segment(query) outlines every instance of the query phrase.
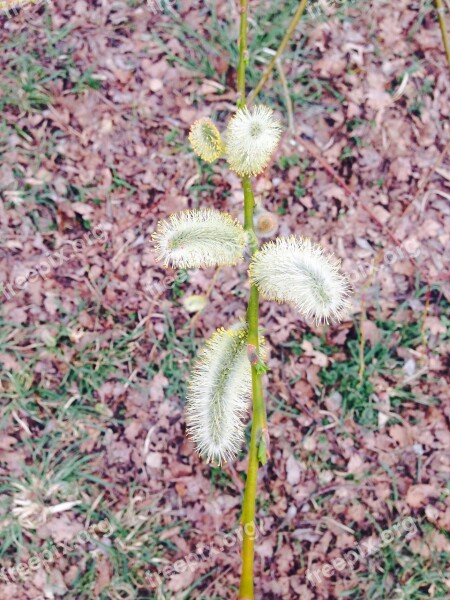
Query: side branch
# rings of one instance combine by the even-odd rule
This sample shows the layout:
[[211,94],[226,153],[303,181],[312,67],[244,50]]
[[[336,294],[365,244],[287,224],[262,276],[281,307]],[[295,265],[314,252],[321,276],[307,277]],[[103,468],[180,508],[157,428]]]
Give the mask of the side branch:
[[247,49],[248,41],[248,0],[240,0],[240,20],[239,43],[239,60],[237,72],[237,84],[239,95],[238,104],[237,102],[238,108],[243,108],[246,104],[245,76],[247,61],[248,63],[248,47]]
[[306,8],[307,0],[300,0],[300,2],[296,12],[293,17],[279,46],[276,52],[269,63],[255,88],[249,95],[248,100],[249,104],[253,102],[266,83],[274,67],[284,51],[298,24]]

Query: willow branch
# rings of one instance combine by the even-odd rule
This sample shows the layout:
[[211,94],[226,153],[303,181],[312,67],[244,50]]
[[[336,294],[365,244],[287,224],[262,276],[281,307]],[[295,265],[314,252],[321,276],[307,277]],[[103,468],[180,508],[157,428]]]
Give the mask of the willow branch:
[[255,88],[249,95],[248,99],[248,103],[252,103],[264,86],[268,79],[274,67],[284,51],[298,24],[306,8],[307,0],[300,0],[299,5],[276,52],[269,63]]
[[[250,600],[254,599],[254,580],[253,575],[254,559],[255,513],[258,469],[259,465],[261,440],[265,439],[267,430],[266,421],[266,411],[264,401],[261,376],[257,371],[256,365],[252,363],[252,398],[253,410],[251,436],[248,467],[241,519],[243,528],[242,561],[242,570],[239,595],[240,599]],[[247,35],[248,31],[248,0],[240,0],[240,20],[239,61],[237,74],[239,98],[238,107],[246,106],[245,74],[248,57]],[[259,294],[257,288],[251,284],[247,313],[249,358],[251,349],[259,357]],[[258,247],[253,222],[253,215],[255,202],[250,177],[244,176],[242,180],[244,195],[244,227],[248,235],[252,254],[256,251]]]
[[[249,600],[254,598],[254,583],[253,579],[255,524],[255,512],[258,470],[260,457],[260,447],[262,443],[266,444],[267,431],[266,414],[262,385],[262,378],[254,364],[252,364],[252,385],[253,413],[248,467],[241,520],[243,528],[242,563],[242,569],[239,598]],[[255,286],[251,285],[247,312],[248,332],[248,340],[249,348],[256,351],[255,356],[259,356],[259,293]],[[254,197],[248,177],[243,177],[245,228],[251,238],[256,239],[253,226],[253,219]],[[257,244],[252,243],[253,253],[257,248]]]
[[237,85],[239,94],[238,107],[243,107],[246,103],[245,76],[246,70],[246,66],[248,62],[248,49],[247,45],[248,33],[248,0],[240,0],[240,20],[239,43],[239,60],[237,72]]

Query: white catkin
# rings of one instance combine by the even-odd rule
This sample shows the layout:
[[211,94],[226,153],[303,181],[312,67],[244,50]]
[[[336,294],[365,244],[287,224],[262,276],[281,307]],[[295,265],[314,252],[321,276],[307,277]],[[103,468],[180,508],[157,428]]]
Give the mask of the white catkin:
[[245,233],[241,224],[230,215],[214,209],[196,209],[173,214],[169,219],[159,222],[157,229],[152,238],[155,245],[154,249],[157,254],[157,260],[162,260],[166,266],[171,266],[177,268],[197,268],[224,265],[234,265],[242,259],[246,241]]
[[307,238],[290,236],[286,238],[279,238],[264,245],[254,256],[250,265],[249,274],[251,282],[255,284],[263,296],[268,299],[293,304],[306,319],[314,319],[317,324],[326,323],[330,320],[337,321],[342,319],[349,306],[350,285],[346,277],[339,271],[340,262],[332,255],[327,255],[322,247]]
[[278,144],[282,130],[280,122],[274,118],[272,109],[262,105],[258,105],[251,111],[246,107],[239,109],[235,115],[230,119],[225,136],[225,151],[227,160],[231,169],[240,175],[255,175],[261,173],[268,164],[270,159]]
[[187,434],[193,441],[198,452],[206,461],[221,464],[233,460],[241,448],[244,437],[245,419],[251,394],[251,367],[247,354],[247,325],[243,323],[229,329],[219,329],[207,342],[194,366],[190,380],[186,412]]

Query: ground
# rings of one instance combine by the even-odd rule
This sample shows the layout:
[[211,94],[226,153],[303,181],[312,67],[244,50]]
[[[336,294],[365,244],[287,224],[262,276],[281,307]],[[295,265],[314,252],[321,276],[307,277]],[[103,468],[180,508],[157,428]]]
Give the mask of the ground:
[[[212,117],[221,129],[235,110],[238,14],[235,2],[44,1],[14,6],[1,14],[0,131],[1,314],[0,351],[1,418],[0,455],[0,599],[235,598],[239,579],[239,519],[246,467],[245,448],[236,462],[221,468],[205,465],[185,437],[184,406],[189,368],[207,336],[244,316],[248,292],[245,266],[182,272],[164,269],[152,253],[151,237],[158,220],[187,207],[214,206],[242,219],[241,181],[219,161],[209,166],[194,156],[187,138],[191,122],[202,116]],[[272,457],[259,474],[255,569],[257,598],[354,599],[449,597],[448,563],[450,514],[448,401],[449,299],[448,279],[450,171],[449,73],[432,1],[311,3],[284,56],[258,99],[274,108],[284,127],[282,142],[268,169],[254,181],[259,202],[280,217],[279,233],[308,235],[339,257],[354,286],[351,313],[342,324],[317,327],[303,322],[293,308],[263,301],[260,312],[269,352],[265,385]],[[254,87],[285,31],[297,2],[274,3],[263,0],[250,3],[248,91]],[[208,305],[198,314],[187,313],[185,300],[193,294],[208,295]]]

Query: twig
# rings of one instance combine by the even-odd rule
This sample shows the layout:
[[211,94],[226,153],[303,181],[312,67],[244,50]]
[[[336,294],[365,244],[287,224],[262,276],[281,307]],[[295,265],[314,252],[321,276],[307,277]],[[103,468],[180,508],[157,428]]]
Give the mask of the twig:
[[[262,384],[262,376],[257,370],[256,365],[252,364],[251,368],[252,382],[252,399],[253,409],[251,435],[248,466],[242,511],[241,521],[243,528],[242,555],[242,569],[239,593],[239,598],[243,600],[254,600],[254,583],[253,572],[254,562],[255,516],[257,480],[260,457],[260,447],[267,433],[266,414]],[[246,107],[245,75],[248,58],[247,42],[248,24],[248,0],[240,0],[240,29],[238,75],[238,90],[239,94],[238,107]],[[247,313],[248,335],[248,346],[256,351],[259,356],[259,293],[257,287],[251,284]],[[258,246],[254,230],[253,215],[255,200],[249,176],[242,176],[242,183],[244,194],[244,227],[251,240],[251,248],[252,254],[256,251]]]
[[246,103],[245,77],[246,71],[246,66],[248,62],[248,0],[240,0],[240,19],[239,42],[239,59],[237,73],[237,85],[239,94],[238,107],[243,107]]
[[294,132],[294,127],[293,108],[291,96],[290,97],[287,81],[281,64],[281,60],[277,59],[276,63],[282,85],[285,98],[286,106],[288,117],[289,130],[292,135]]
[[299,5],[276,52],[267,66],[257,85],[248,97],[248,103],[251,104],[262,89],[267,81],[274,67],[284,51],[302,16],[307,4],[307,0],[300,0]]
[[441,31],[442,39],[443,44],[448,64],[450,70],[450,46],[447,32],[445,22],[445,10],[441,0],[435,0],[437,14],[438,14],[439,23]]
[[[259,453],[260,444],[267,434],[266,411],[263,394],[262,383],[262,376],[257,371],[256,366],[252,364],[252,386],[253,412],[248,467],[241,521],[243,526],[242,569],[239,598],[243,600],[252,600],[254,596],[253,572],[254,554],[255,508],[256,502],[257,478],[260,458]],[[248,345],[255,348],[257,356],[259,353],[259,293],[257,287],[251,284],[249,301],[247,311],[248,333]],[[245,175],[242,179],[244,191],[244,229],[255,238],[253,222],[254,197],[249,177]],[[253,246],[252,253],[258,248]]]

